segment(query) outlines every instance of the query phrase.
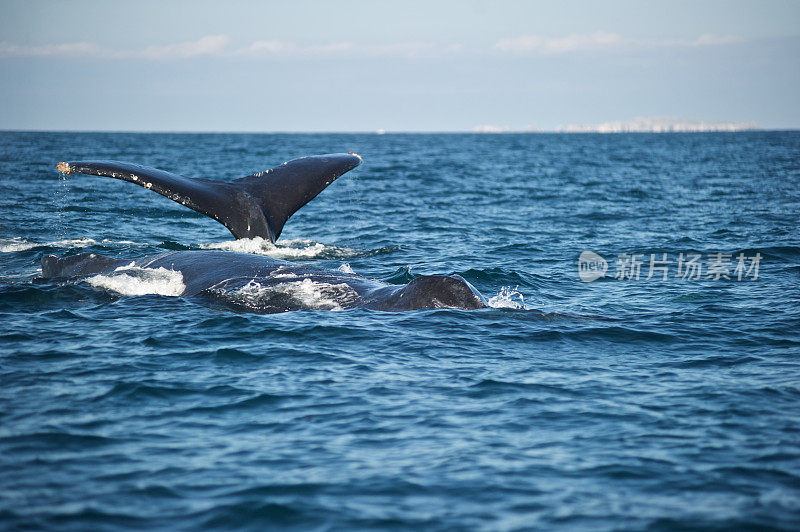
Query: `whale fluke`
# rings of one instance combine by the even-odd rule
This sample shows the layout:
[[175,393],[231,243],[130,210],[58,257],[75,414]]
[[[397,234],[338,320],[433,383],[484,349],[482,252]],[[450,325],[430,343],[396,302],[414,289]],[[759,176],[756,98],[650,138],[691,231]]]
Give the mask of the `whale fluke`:
[[337,178],[360,164],[362,158],[355,153],[311,156],[292,160],[271,169],[229,182],[187,177],[157,169],[124,162],[110,161],[59,162],[56,169],[65,174],[78,173],[109,177],[134,183],[151,190],[216,220],[229,229],[236,239],[262,237],[274,243],[278,238],[284,225],[291,215],[316,196]]

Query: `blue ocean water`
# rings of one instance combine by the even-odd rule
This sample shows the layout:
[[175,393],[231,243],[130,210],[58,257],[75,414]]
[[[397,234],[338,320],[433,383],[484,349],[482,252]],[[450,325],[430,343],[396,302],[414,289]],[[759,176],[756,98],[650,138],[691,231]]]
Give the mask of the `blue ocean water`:
[[[81,530],[226,528],[493,530],[737,530],[797,530],[800,517],[800,132],[585,135],[531,134],[148,134],[0,132],[0,528]],[[227,249],[344,269],[395,284],[423,274],[460,274],[484,294],[493,307],[476,311],[436,310],[401,312],[313,310],[264,315],[173,294],[169,279],[98,278],[71,282],[40,280],[39,261],[44,254],[96,253],[122,258],[186,249]],[[222,225],[142,188],[111,179],[56,173],[55,163],[64,160],[113,159],[135,162],[197,177],[237,178],[302,155],[351,151],[364,155],[363,165],[342,177],[288,221],[278,246],[258,241],[235,241]],[[583,274],[606,274],[588,283],[579,276],[579,257],[586,251]]]

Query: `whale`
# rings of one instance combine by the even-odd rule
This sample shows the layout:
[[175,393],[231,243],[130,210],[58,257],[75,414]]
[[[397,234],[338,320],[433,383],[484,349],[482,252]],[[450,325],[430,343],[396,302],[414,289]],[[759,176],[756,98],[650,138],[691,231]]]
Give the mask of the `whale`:
[[[422,275],[401,286],[361,276],[349,271],[327,269],[311,264],[299,264],[262,255],[214,250],[183,250],[132,258],[119,258],[87,253],[64,256],[46,255],[41,259],[42,278],[55,280],[96,279],[103,276],[146,276],[156,272],[175,280],[178,287],[175,296],[206,298],[237,310],[271,313],[308,309],[348,309],[361,308],[384,311],[401,311],[446,308],[472,310],[487,307],[486,299],[460,275]],[[361,163],[362,157],[352,152],[304,157],[285,162],[273,168],[231,181],[190,177],[131,163],[115,161],[58,162],[57,169],[64,174],[82,174],[113,178],[133,183],[162,195],[221,223],[238,239],[261,237],[275,244],[290,216],[315,197],[336,179]]]
[[146,272],[179,273],[180,297],[200,297],[234,309],[266,314],[307,309],[328,309],[345,310],[359,308],[384,311],[399,311],[446,308],[472,310],[487,306],[483,297],[468,281],[457,275],[422,275],[403,285],[395,285],[364,277],[348,271],[332,270],[309,264],[300,264],[260,255],[216,250],[185,250],[131,259],[122,259],[87,253],[61,257],[46,254],[42,259],[42,277],[46,279],[97,278],[101,276],[124,276],[147,279]]

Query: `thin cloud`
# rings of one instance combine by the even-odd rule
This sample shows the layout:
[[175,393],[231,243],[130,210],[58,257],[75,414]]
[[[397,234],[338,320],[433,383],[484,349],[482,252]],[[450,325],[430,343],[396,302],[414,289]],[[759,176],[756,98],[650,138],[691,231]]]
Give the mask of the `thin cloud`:
[[443,47],[432,43],[422,42],[405,42],[383,45],[372,45],[364,47],[362,53],[369,56],[385,56],[408,57],[415,57],[441,55],[450,47]]
[[296,47],[291,43],[274,40],[267,41],[256,41],[249,45],[234,52],[235,55],[281,55],[296,52]]
[[500,40],[493,45],[494,50],[505,53],[522,54],[557,54],[587,51],[603,51],[661,47],[694,47],[730,44],[740,41],[734,36],[719,36],[711,34],[704,34],[693,40],[650,40],[626,38],[616,33],[598,31],[590,34],[573,34],[562,37],[555,37],[536,35],[531,35],[505,39]]
[[[483,53],[476,49],[467,50],[460,44],[442,44],[415,41],[384,44],[359,44],[347,41],[308,45],[278,40],[259,40],[243,46],[235,47],[231,38],[226,35],[211,35],[192,41],[163,45],[155,45],[140,49],[124,50],[105,48],[94,43],[84,42],[31,46],[16,45],[8,42],[0,42],[0,57],[45,57],[54,56],[87,57],[106,59],[122,59],[137,58],[151,60],[177,60],[203,56],[212,57],[391,57],[413,58],[449,56],[470,53]],[[500,40],[490,48],[496,52],[512,54],[560,54],[587,51],[620,50],[650,47],[685,47],[723,45],[739,41],[735,37],[704,34],[693,40],[641,40],[625,38],[615,33],[599,31],[589,34],[575,34],[559,37],[532,35]]]
[[232,39],[225,35],[213,35],[194,41],[164,45],[155,45],[136,50],[123,50],[104,48],[96,44],[85,42],[38,46],[20,46],[5,42],[0,42],[0,56],[9,57],[79,56],[109,59],[142,58],[152,60],[166,60],[183,59],[201,56],[228,57],[324,57],[328,56],[393,57],[418,57],[460,53],[462,49],[459,44],[441,45],[424,42],[405,42],[375,45],[362,45],[351,42],[336,42],[323,44],[303,45],[291,42],[275,40],[259,40],[238,48],[232,46]]
[[104,52],[100,47],[93,43],[83,42],[52,45],[30,46],[20,46],[5,42],[0,42],[0,56],[13,57],[35,57],[58,56],[70,55],[71,56],[98,56]]
[[217,35],[215,36],[206,36],[196,41],[165,45],[148,47],[140,52],[135,52],[131,55],[144,57],[150,59],[163,59],[186,58],[204,55],[219,55],[224,53],[230,44],[231,40],[227,35]]
[[230,55],[245,56],[276,56],[299,55],[332,55],[350,52],[355,49],[355,44],[348,42],[339,42],[322,45],[311,45],[303,46],[290,42],[274,40],[268,40],[266,41],[256,41],[247,46],[232,51]]
[[106,59],[142,58],[154,60],[177,59],[187,58],[204,55],[220,55],[224,53],[230,44],[230,38],[224,35],[207,36],[195,41],[163,45],[156,45],[137,50],[118,50],[101,47],[94,43],[84,42],[37,46],[19,46],[4,42],[0,43],[0,56],[11,57],[40,57],[55,56],[90,57]]
[[374,56],[415,57],[457,53],[461,50],[460,45],[452,45],[444,46],[423,42],[405,42],[380,45],[361,45],[351,42],[337,42],[320,45],[300,45],[290,42],[270,40],[271,41],[257,41],[245,47],[236,50],[231,54],[241,56],[363,56],[370,57]]
[[532,53],[551,54],[600,49],[621,45],[626,40],[617,34],[599,31],[592,34],[586,35],[573,34],[563,37],[550,37],[535,35],[500,40],[494,45],[494,49],[502,52],[519,53]]
[[712,34],[704,34],[687,44],[691,46],[722,45],[735,43],[740,41],[739,38],[732,36],[719,36]]

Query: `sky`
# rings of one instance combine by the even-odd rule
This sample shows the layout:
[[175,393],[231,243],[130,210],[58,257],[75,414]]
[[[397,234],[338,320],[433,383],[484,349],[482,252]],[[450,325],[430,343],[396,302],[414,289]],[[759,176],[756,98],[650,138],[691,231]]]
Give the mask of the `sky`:
[[671,117],[693,120],[753,122],[766,129],[800,129],[800,1],[679,1],[467,1],[236,1],[90,1],[0,0],[0,129],[138,131],[466,131],[489,124],[502,128],[550,130],[572,124],[590,124],[641,117]]

